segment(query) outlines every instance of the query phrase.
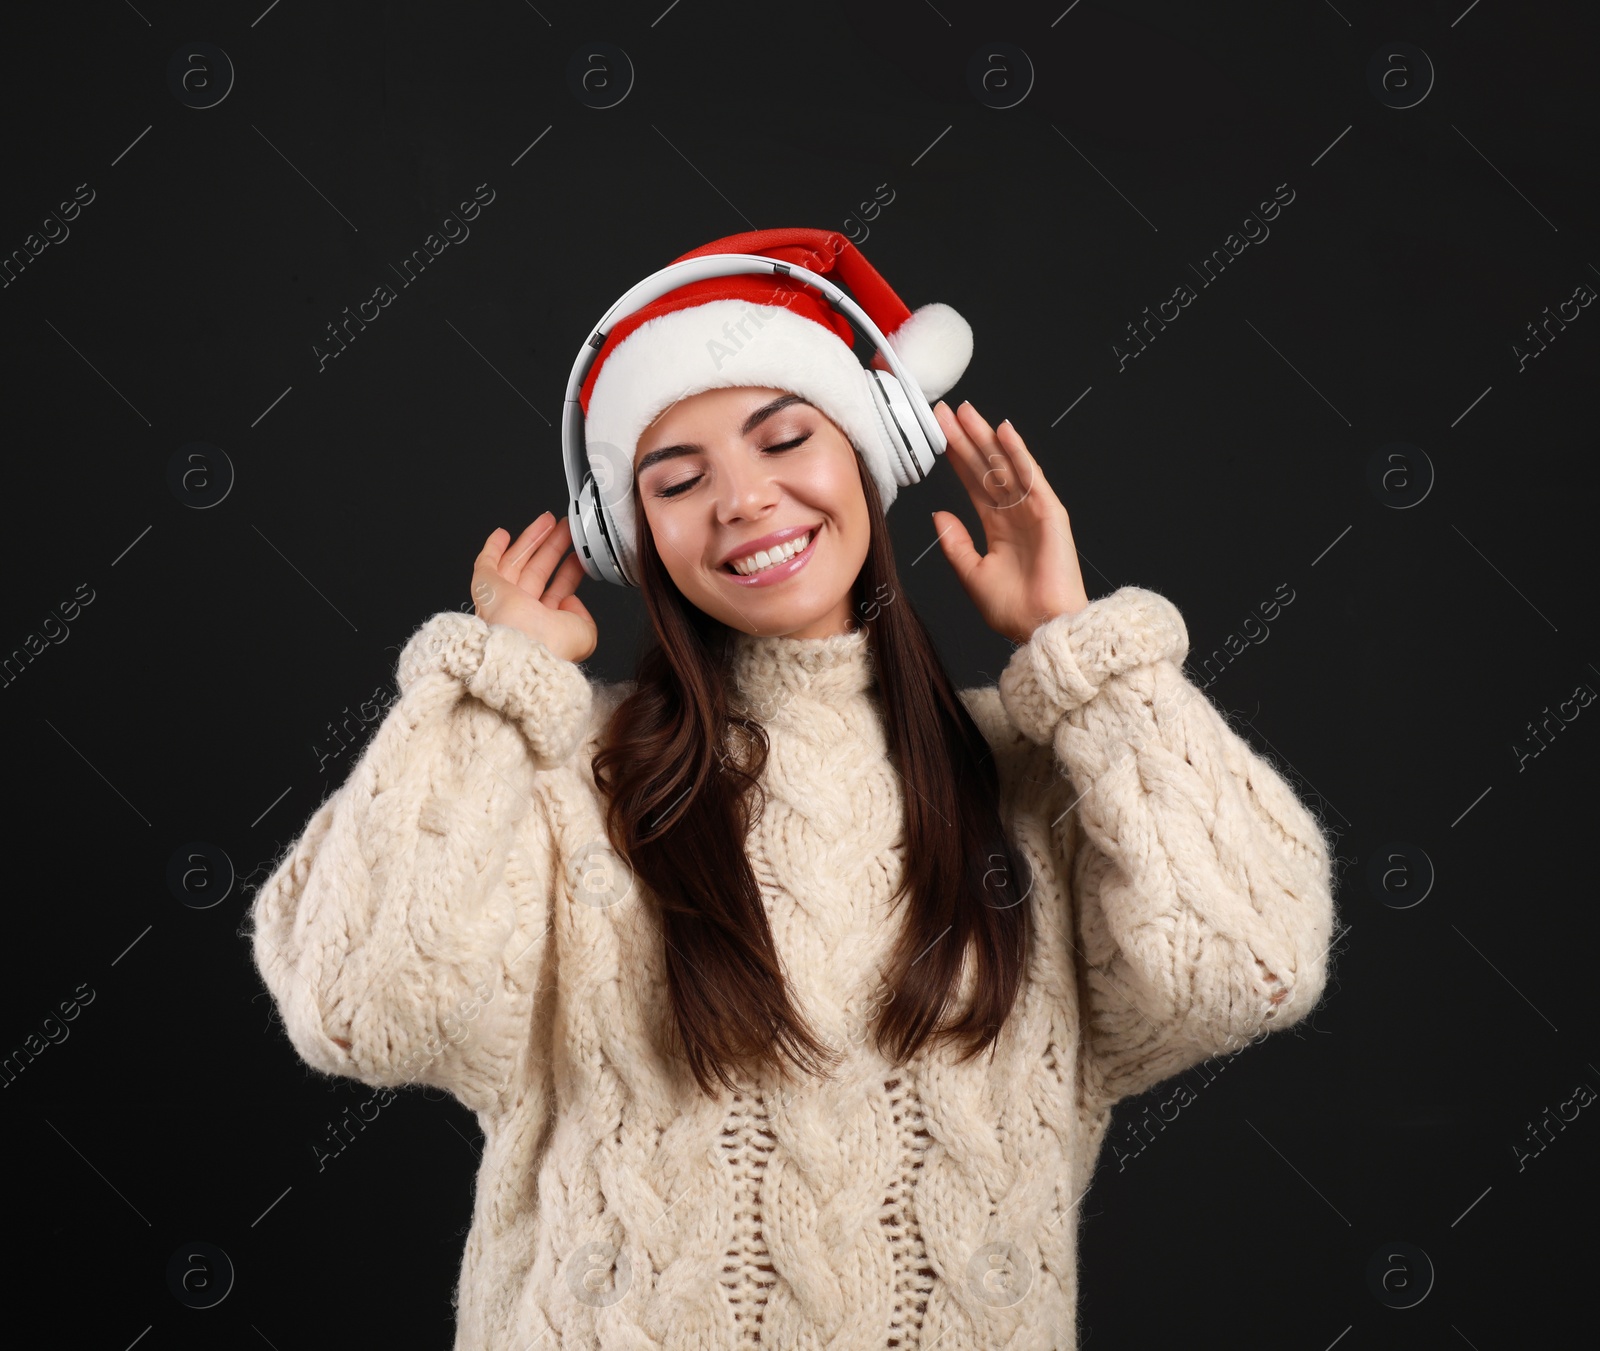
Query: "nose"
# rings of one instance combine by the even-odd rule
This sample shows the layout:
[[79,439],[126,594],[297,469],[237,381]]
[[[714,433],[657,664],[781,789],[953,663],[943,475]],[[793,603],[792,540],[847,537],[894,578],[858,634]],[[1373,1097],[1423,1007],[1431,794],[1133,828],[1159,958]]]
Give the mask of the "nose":
[[739,521],[760,519],[775,506],[781,494],[771,467],[756,459],[735,455],[725,467],[721,477],[722,489],[717,496],[716,509],[719,521],[725,524]]

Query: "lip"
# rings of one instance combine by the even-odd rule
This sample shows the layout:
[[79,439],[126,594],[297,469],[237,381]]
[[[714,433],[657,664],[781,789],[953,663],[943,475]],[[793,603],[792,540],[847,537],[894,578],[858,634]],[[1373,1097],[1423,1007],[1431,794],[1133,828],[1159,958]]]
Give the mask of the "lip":
[[717,565],[720,569],[735,560],[747,557],[761,550],[769,549],[801,534],[820,528],[820,523],[787,527],[742,544],[720,559]]
[[745,546],[733,557],[744,557],[760,548],[782,542],[786,539],[810,532],[812,537],[804,550],[785,562],[749,576],[737,574],[719,566],[718,573],[729,582],[746,587],[755,587],[772,585],[792,577],[807,565],[814,552],[823,527],[818,526],[791,528],[756,542],[754,546]]

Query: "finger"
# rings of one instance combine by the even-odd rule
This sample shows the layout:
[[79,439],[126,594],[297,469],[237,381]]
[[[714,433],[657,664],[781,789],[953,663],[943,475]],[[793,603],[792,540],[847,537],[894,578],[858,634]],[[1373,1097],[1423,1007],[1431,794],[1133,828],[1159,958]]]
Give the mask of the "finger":
[[553,512],[546,511],[528,525],[517,539],[504,550],[497,569],[512,584],[520,584],[523,571],[541,543],[551,534],[556,524]]
[[563,561],[552,578],[541,599],[542,603],[553,609],[563,608],[561,602],[572,595],[586,574],[580,556],[572,551]]
[[522,590],[535,597],[542,596],[555,569],[570,543],[570,521],[563,516],[545,535],[524,564],[517,584]]
[[964,581],[973,569],[981,563],[982,557],[977,551],[963,522],[951,512],[935,510],[932,514],[941,550],[956,572],[958,577]]
[[1025,500],[1032,487],[1033,475],[1015,460],[1009,448],[1005,445],[968,400],[956,412],[957,418],[981,453],[984,467],[982,477],[986,491],[1001,507],[1010,508]]
[[486,616],[488,610],[494,601],[501,586],[508,585],[498,571],[481,560],[473,572],[470,590],[475,612],[481,617]]
[[469,589],[475,612],[481,616],[488,601],[492,597],[493,589],[491,578],[498,578],[498,564],[510,537],[509,533],[498,526],[486,539],[480,553],[474,560]]
[[935,407],[936,416],[946,433],[947,443],[946,457],[980,513],[999,509],[1001,503],[992,496],[984,481],[988,467],[981,452],[952,410],[941,401]]
[[999,446],[1008,453],[1019,471],[1019,477],[1031,495],[1045,502],[1060,506],[1060,500],[1045,474],[1013,423],[1008,419],[995,429]]
[[497,568],[500,560],[512,536],[502,527],[497,527],[486,539],[480,553],[474,561],[474,565],[485,564],[492,568]]
[[557,608],[581,617],[593,625],[594,621],[583,601],[574,594],[566,597],[562,600]]

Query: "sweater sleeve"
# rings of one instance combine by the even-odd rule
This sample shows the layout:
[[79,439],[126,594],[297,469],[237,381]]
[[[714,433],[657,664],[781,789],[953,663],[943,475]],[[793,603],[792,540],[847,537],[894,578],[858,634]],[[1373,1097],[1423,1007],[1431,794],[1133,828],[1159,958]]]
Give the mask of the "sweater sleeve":
[[257,895],[252,908],[253,957],[298,1054],[315,1069],[384,1087],[424,1082],[447,1090],[480,1111],[504,1089],[530,1039],[530,1024],[541,983],[558,859],[554,834],[537,793],[539,776],[567,759],[586,729],[593,691],[583,671],[520,631],[450,610],[433,616],[407,641],[398,663],[399,696],[341,786],[318,808]]
[[1103,1105],[1134,1095],[1212,1055],[1298,1022],[1316,1005],[1324,989],[1334,917],[1329,844],[1320,825],[1270,763],[1241,741],[1201,690],[1181,673],[1189,638],[1177,607],[1158,593],[1127,585],[1078,612],[1048,620],[1013,654],[999,682],[1002,703],[1016,728],[1037,745],[1050,745],[1069,783],[1072,891],[1085,1006],[1082,1013],[1090,1081]]

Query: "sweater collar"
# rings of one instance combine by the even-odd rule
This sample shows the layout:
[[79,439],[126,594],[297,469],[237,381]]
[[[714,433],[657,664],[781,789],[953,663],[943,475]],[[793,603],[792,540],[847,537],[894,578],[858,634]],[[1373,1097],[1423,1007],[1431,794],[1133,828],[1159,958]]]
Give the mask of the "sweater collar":
[[752,635],[739,630],[731,630],[728,663],[730,684],[758,716],[773,716],[797,696],[830,701],[863,693],[874,684],[875,675],[867,629],[863,627],[820,638],[795,638],[771,635]]

